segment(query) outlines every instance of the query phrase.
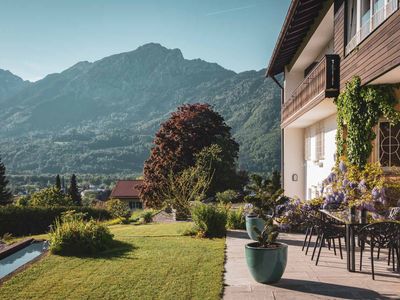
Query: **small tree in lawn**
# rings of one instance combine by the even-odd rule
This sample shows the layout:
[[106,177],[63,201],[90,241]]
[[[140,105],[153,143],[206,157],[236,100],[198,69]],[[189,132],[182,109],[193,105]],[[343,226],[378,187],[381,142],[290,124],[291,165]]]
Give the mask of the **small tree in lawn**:
[[59,190],[61,190],[61,181],[60,176],[61,175],[57,174],[55,182],[55,188]]
[[106,202],[107,209],[111,212],[112,216],[119,219],[121,223],[129,223],[129,218],[131,215],[131,211],[130,211],[127,203],[122,201],[119,199],[111,199]]
[[203,149],[200,153],[196,155],[196,162],[194,166],[190,167],[175,175],[171,171],[169,174],[166,183],[161,190],[161,194],[166,204],[172,207],[176,210],[176,219],[187,219],[190,214],[190,206],[192,202],[205,198],[207,190],[209,189],[213,176],[213,172],[211,168],[212,163],[221,159],[220,155],[222,150],[218,145],[212,145]]
[[218,145],[221,149],[221,160],[213,162],[211,168],[214,173],[213,179],[211,180],[210,187],[207,191],[208,195],[213,195],[217,192],[229,189],[239,189],[246,183],[246,177],[236,171],[236,161],[238,156],[239,146],[237,142],[232,138],[230,131],[230,127],[226,125],[224,119],[207,104],[188,104],[180,107],[171,116],[167,121],[162,124],[156,135],[150,157],[146,161],[144,167],[144,182],[141,191],[141,197],[144,201],[147,207],[162,207],[164,200],[161,196],[163,188],[170,179],[171,173],[175,175],[180,173],[184,170],[195,165],[196,155],[204,148],[214,144]]
[[0,158],[0,205],[6,205],[11,203],[12,201],[12,195],[8,187],[8,181],[5,174],[6,173],[6,169]]
[[70,181],[69,190],[68,188],[68,193],[72,200],[75,206],[80,206],[82,205],[82,201],[81,196],[78,189],[77,182],[75,174],[72,174]]

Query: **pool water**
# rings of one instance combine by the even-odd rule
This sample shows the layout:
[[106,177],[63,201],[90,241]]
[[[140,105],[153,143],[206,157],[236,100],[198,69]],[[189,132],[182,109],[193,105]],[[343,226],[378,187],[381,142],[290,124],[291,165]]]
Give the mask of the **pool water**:
[[11,273],[15,270],[34,259],[40,255],[47,250],[48,245],[47,240],[43,242],[37,242],[33,243],[9,256],[4,258],[0,260],[0,279]]

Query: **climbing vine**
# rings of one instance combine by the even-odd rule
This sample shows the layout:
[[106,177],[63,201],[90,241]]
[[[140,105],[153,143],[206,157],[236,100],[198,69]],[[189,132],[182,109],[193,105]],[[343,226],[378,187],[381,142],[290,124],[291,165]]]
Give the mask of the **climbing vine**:
[[360,78],[356,76],[351,81],[347,83],[344,91],[336,98],[335,102],[337,106],[337,125],[338,127],[336,137],[337,152],[338,162],[341,157],[345,156],[351,164],[363,168],[365,165],[372,151],[372,141],[377,137],[373,129],[377,125],[380,118],[385,117],[390,123],[395,124],[400,122],[400,112],[396,111],[394,107],[397,102],[394,94],[394,90],[398,85],[376,85],[362,86]]

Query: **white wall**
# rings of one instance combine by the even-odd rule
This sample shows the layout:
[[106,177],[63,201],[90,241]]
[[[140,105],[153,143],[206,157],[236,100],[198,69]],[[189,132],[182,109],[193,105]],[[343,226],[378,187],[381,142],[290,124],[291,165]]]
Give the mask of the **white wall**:
[[316,123],[309,127],[309,129],[311,132],[311,160],[307,161],[305,169],[306,176],[305,185],[305,195],[306,199],[310,199],[317,196],[317,194],[320,190],[321,186],[321,182],[329,175],[335,163],[335,154],[336,150],[335,139],[337,126],[336,121],[336,114],[321,121],[323,123],[324,131],[324,160],[316,161]]
[[292,94],[295,89],[303,82],[304,78],[304,70],[300,71],[293,71],[289,72],[285,70],[284,91],[284,102],[285,102],[289,101]]
[[[285,194],[290,197],[299,197],[304,200],[305,183],[304,152],[304,128],[285,128],[284,131],[284,184]],[[293,181],[292,175],[297,175],[297,181]]]

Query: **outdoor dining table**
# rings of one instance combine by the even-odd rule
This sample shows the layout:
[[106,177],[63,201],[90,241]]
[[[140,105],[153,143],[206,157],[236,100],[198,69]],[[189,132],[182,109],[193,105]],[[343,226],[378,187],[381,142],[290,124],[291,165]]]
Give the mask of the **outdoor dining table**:
[[370,218],[366,218],[366,220],[362,220],[359,210],[355,215],[351,215],[349,210],[341,210],[333,211],[322,209],[320,211],[322,218],[326,218],[330,219],[339,224],[345,225],[346,231],[346,244],[347,270],[351,272],[355,272],[355,262],[356,240],[356,236],[358,232],[362,227],[367,225],[371,223]]

